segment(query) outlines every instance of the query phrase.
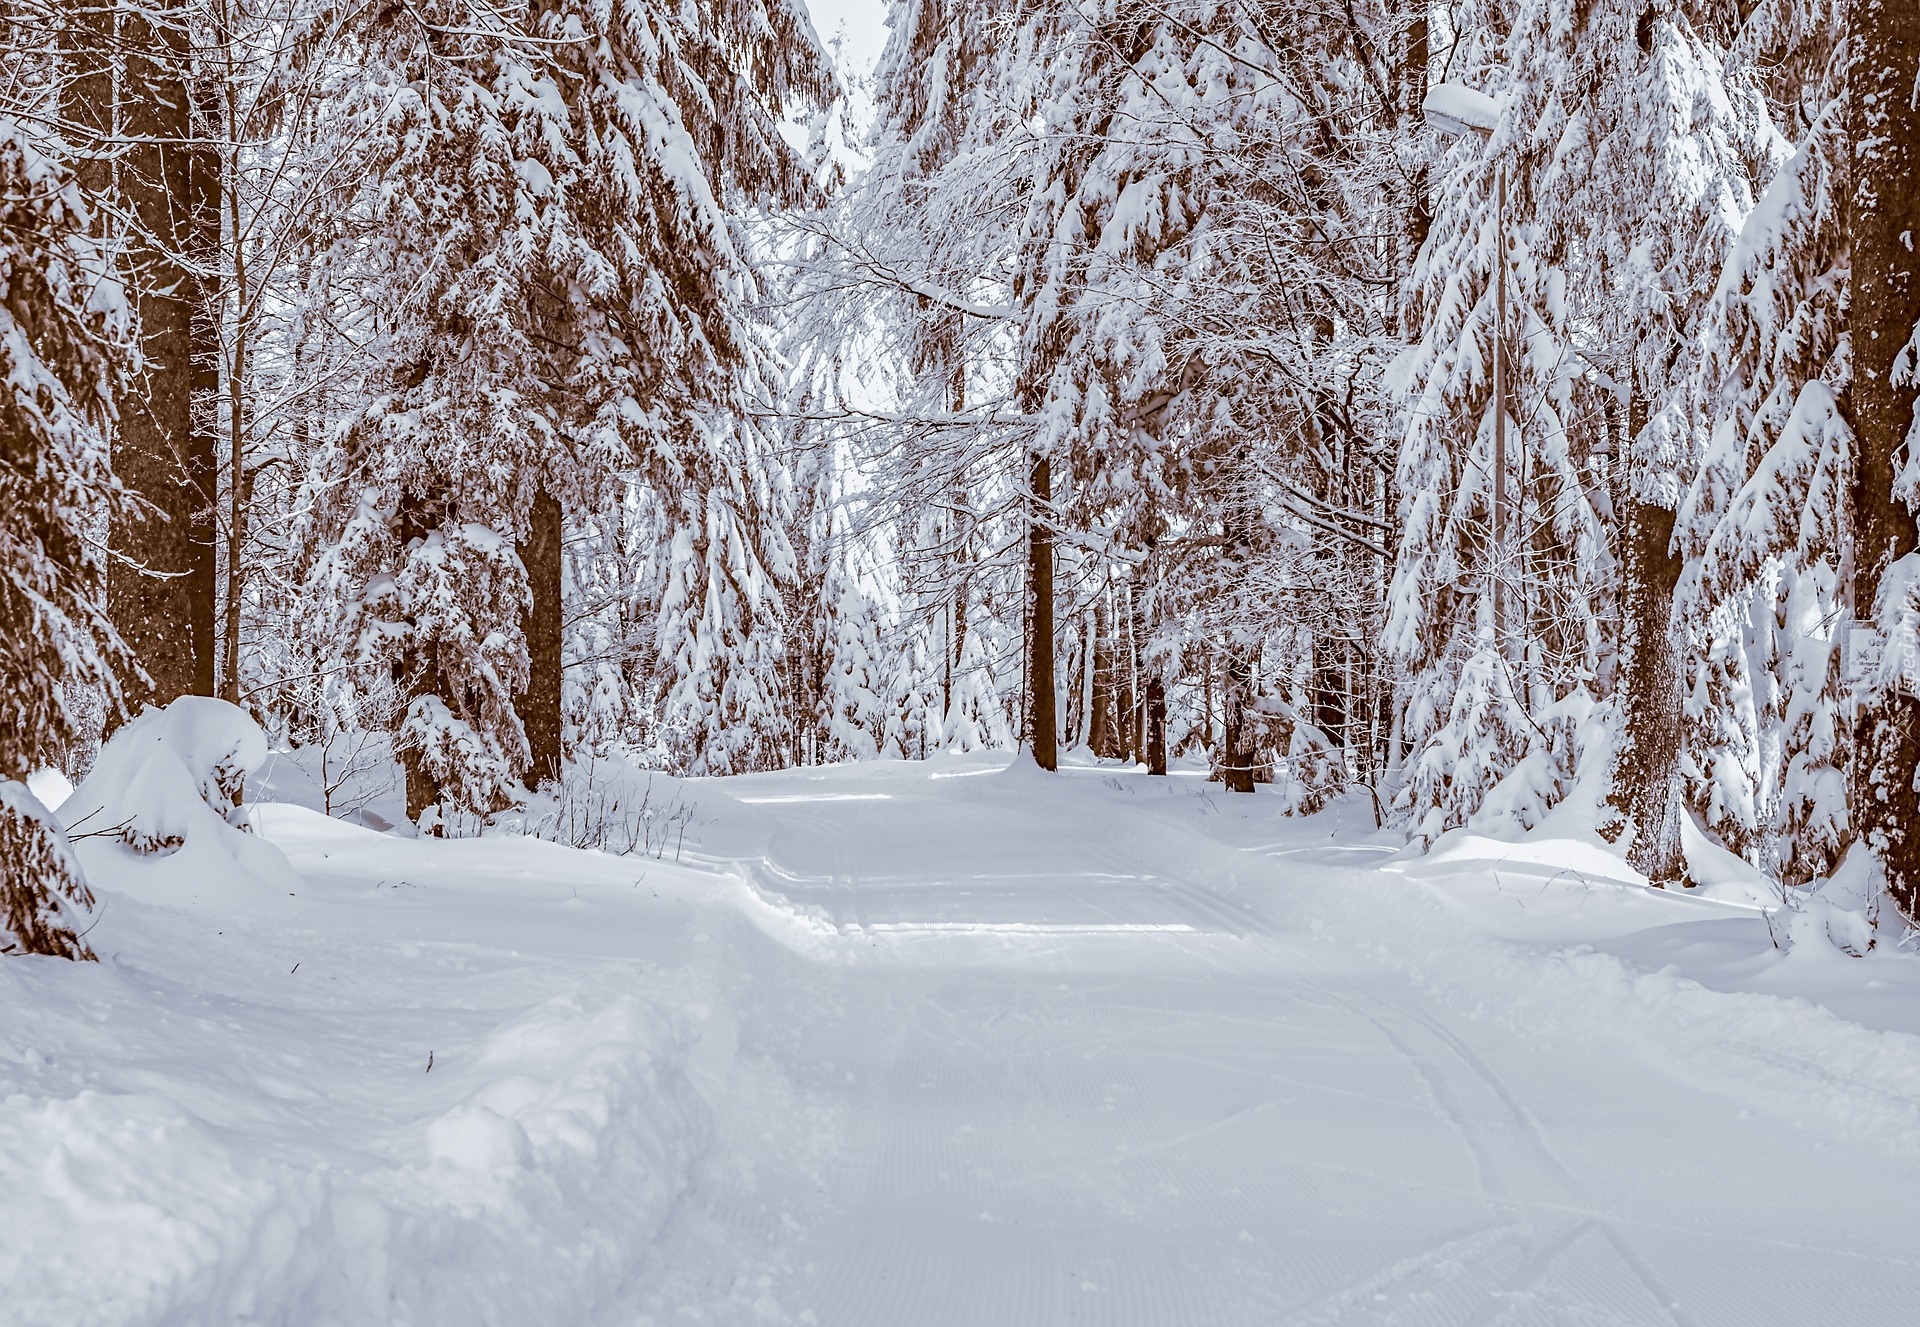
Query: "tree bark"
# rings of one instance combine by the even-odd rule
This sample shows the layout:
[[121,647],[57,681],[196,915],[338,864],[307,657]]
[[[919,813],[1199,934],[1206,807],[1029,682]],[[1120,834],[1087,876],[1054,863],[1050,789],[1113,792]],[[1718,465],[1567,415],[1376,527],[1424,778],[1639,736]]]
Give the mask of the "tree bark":
[[1032,506],[1029,519],[1029,611],[1030,633],[1028,653],[1029,735],[1033,757],[1043,770],[1058,770],[1055,681],[1053,543],[1049,509],[1051,505],[1051,466],[1048,457],[1035,456],[1030,474]]
[[[221,385],[223,278],[222,206],[228,199],[219,139],[229,136],[222,107],[223,80],[231,74],[223,65],[211,60],[191,78],[194,108],[186,147],[188,186],[184,265],[190,273],[189,335],[191,344],[190,429],[186,452],[189,490],[201,496],[201,505],[189,515],[188,528],[192,543],[193,573],[186,586],[198,669],[206,686],[195,694],[221,694],[238,704],[238,606],[229,609],[226,634],[217,616],[217,544],[221,542],[216,508],[220,484],[219,445],[223,416]],[[237,338],[226,415],[235,454],[228,470],[234,489],[228,507],[228,592],[237,601],[244,570],[242,548],[245,535],[244,431],[246,370],[243,334]],[[235,293],[236,320],[245,318],[244,287]],[[236,264],[239,257],[240,229],[236,223],[234,234]]]
[[1220,768],[1222,782],[1230,792],[1254,793],[1254,764],[1246,715],[1251,698],[1252,669],[1251,660],[1245,647],[1229,643],[1226,656],[1223,696],[1223,737]]
[[[1911,0],[1856,0],[1853,10],[1854,65],[1848,139],[1855,146],[1848,226],[1853,257],[1850,308],[1854,369],[1849,405],[1858,446],[1851,499],[1855,549],[1854,611],[1863,616],[1874,612],[1888,567],[1920,543],[1913,514],[1892,490],[1915,411],[1916,394],[1911,382],[1894,380],[1896,361],[1920,322],[1920,281],[1914,236],[1920,229],[1920,103],[1914,92],[1920,76],[1920,7]],[[1861,705],[1854,727],[1855,750],[1849,790],[1856,832],[1879,855],[1889,888],[1909,917],[1920,917],[1920,809],[1915,792],[1916,767],[1920,767],[1920,702],[1896,690]],[[1887,641],[1888,650],[1911,642]]]
[[1157,670],[1149,675],[1145,685],[1146,757],[1149,775],[1167,775],[1167,749],[1166,740],[1167,712],[1165,684]]
[[[251,325],[247,265],[238,239],[241,229],[238,195],[228,192],[235,243],[232,266],[235,307],[235,319],[227,388],[229,448],[225,610],[222,632],[221,695],[238,706],[242,698],[239,675],[240,643],[252,480],[246,465],[246,409]],[[217,291],[211,291],[202,306],[217,317]],[[195,385],[218,391],[217,366],[210,384]],[[217,351],[218,331],[216,321],[212,338]]]
[[560,778],[562,771],[562,554],[563,510],[558,500],[543,488],[534,496],[527,539],[518,549],[527,574],[531,605],[522,622],[529,656],[529,681],[517,707],[532,757],[527,781],[532,788]]
[[124,79],[120,128],[128,141],[119,170],[119,192],[137,230],[129,249],[134,302],[140,318],[144,371],[123,403],[113,455],[115,473],[134,500],[109,532],[108,613],[146,677],[124,679],[123,689],[129,714],[147,704],[164,705],[184,694],[214,694],[215,547],[212,520],[218,474],[211,429],[195,427],[196,352],[195,309],[201,287],[183,259],[194,248],[194,225],[202,210],[196,195],[186,78],[188,55],[184,13],[178,7],[159,12],[129,8],[123,18]]
[[1632,503],[1624,552],[1625,639],[1620,646],[1626,666],[1622,681],[1623,719],[1620,744],[1615,755],[1610,803],[1633,830],[1627,861],[1655,884],[1682,881],[1686,874],[1679,818],[1685,814],[1680,793],[1679,757],[1684,693],[1671,617],[1683,561],[1670,550],[1676,512],[1654,504]]
[[[426,696],[444,696],[444,683],[431,655],[420,648],[417,635],[411,638],[402,655],[397,678],[405,700],[394,715],[393,723],[396,740],[413,701]],[[396,741],[403,775],[407,818],[417,825],[426,811],[440,802],[443,789],[425,766],[418,749],[410,743]],[[397,539],[402,550],[428,535],[437,519],[437,505],[414,494],[403,492],[395,518]],[[430,831],[437,837],[444,834],[438,823]]]

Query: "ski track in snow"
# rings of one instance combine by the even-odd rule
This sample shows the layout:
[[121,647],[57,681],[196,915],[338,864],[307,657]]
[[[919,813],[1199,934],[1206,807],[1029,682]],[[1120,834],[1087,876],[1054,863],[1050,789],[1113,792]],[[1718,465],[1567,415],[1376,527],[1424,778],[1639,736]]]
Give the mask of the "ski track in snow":
[[[877,766],[690,784],[711,801],[686,866],[565,853],[540,844],[412,844],[270,810],[265,831],[288,848],[314,894],[219,927],[243,938],[238,955],[203,934],[215,921],[124,897],[103,969],[0,966],[8,1004],[30,1012],[0,1039],[0,1289],[21,1323],[799,1323],[870,1327],[1023,1327],[1028,1324],[1599,1324],[1906,1323],[1920,1286],[1916,1215],[1920,1038],[1845,1021],[1789,991],[1714,990],[1589,947],[1656,931],[1680,904],[1615,890],[1529,939],[1485,922],[1506,900],[1358,841],[1182,780],[1014,773],[937,783],[912,767]],[[1713,935],[1751,938],[1757,917],[1725,911]],[[441,1057],[430,1076],[412,1061],[430,1035]],[[297,957],[321,993],[277,975]]]

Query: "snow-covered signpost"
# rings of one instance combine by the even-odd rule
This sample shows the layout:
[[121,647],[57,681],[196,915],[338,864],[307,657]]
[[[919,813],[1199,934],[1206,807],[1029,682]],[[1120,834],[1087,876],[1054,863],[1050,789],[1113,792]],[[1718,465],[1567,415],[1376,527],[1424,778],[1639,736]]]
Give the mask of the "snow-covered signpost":
[[[1512,657],[1506,624],[1503,588],[1506,572],[1506,429],[1505,338],[1507,325],[1505,168],[1497,164],[1495,226],[1500,254],[1496,263],[1496,331],[1493,350],[1493,391],[1494,413],[1492,527],[1493,566],[1492,591],[1495,638],[1502,653]],[[1445,138],[1460,138],[1471,134],[1490,141],[1501,115],[1498,101],[1461,83],[1441,82],[1431,86],[1421,106],[1428,126]]]

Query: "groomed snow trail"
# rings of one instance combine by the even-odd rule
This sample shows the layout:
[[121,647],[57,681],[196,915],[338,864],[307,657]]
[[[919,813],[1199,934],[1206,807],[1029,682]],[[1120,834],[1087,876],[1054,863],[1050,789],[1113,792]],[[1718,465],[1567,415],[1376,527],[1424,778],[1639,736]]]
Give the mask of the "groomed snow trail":
[[[1197,784],[1081,774],[1064,790],[1015,772],[947,786],[906,771],[730,780],[728,791],[763,808],[767,829],[748,865],[769,928],[811,956],[810,997],[777,985],[741,1017],[743,1033],[840,1127],[831,1158],[800,1179],[774,1155],[754,1156],[750,1182],[704,1184],[695,1203],[704,1239],[661,1250],[669,1287],[677,1255],[701,1269],[656,1303],[663,1321],[783,1319],[858,1327],[1088,1323],[1727,1324],[1909,1321],[1920,1280],[1915,1169],[1861,1138],[1833,1138],[1746,1110],[1736,1081],[1706,1091],[1640,1050],[1636,1028],[1607,1031],[1605,1014],[1514,1026],[1411,979],[1394,954],[1394,928],[1352,922],[1401,898],[1417,927],[1440,916],[1420,887],[1367,868],[1369,856]],[[714,1255],[730,1247],[741,1260],[716,1281]]]
[[300,874],[284,891],[155,874],[101,881],[100,965],[0,961],[0,1323],[37,1327],[224,1324],[605,1327],[783,1323],[833,1327],[1051,1327],[1056,1324],[1652,1324],[1910,1324],[1920,1290],[1920,959],[1774,951],[1758,912],[1609,881],[1605,854],[1576,844],[1454,845],[1422,861],[1396,855],[1350,814],[1288,819],[1273,796],[1232,797],[1198,779],[1081,768],[1057,776],[951,757],[671,785],[694,811],[680,861],[578,852],[527,839],[400,840],[289,805],[257,806],[253,822]]

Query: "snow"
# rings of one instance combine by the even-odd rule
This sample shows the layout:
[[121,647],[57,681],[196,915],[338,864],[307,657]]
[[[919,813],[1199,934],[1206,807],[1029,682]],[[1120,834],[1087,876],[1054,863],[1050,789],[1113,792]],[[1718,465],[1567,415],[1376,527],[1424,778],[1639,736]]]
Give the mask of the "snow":
[[[1203,780],[1089,765],[1054,776],[984,754],[676,782],[691,815],[681,858],[578,850],[518,835],[441,841],[385,835],[288,802],[250,805],[243,818],[298,874],[291,891],[236,887],[245,909],[166,892],[152,874],[194,847],[155,861],[91,839],[99,965],[20,958],[0,967],[0,1301],[18,1324],[211,1322],[1020,1324],[1027,1323],[1897,1323],[1920,1286],[1909,1223],[1920,1166],[1920,962],[1887,931],[1866,957],[1776,945],[1767,909],[1692,892],[1650,890],[1564,814],[1525,836],[1456,831],[1423,859],[1376,832],[1362,798],[1296,818],[1273,789],[1238,798]],[[1835,879],[1828,905],[1857,916],[1872,883]]]
[[1462,83],[1439,82],[1430,87],[1421,106],[1428,120],[1439,132],[1451,136],[1471,132],[1490,134],[1497,128],[1501,110],[1499,101]]
[[238,708],[213,698],[186,696],[161,709],[150,708],[117,731],[104,745],[89,776],[62,801],[59,814],[89,879],[109,879],[157,901],[185,902],[216,910],[250,906],[266,894],[296,892],[301,882],[278,849],[251,833],[239,819],[238,796],[246,778],[266,761],[269,746],[259,727]]

